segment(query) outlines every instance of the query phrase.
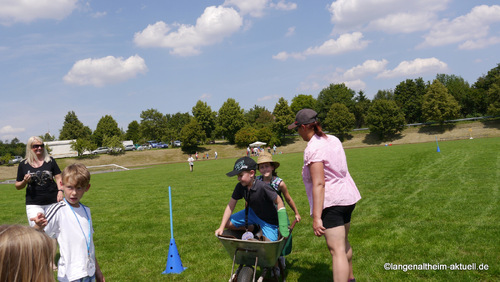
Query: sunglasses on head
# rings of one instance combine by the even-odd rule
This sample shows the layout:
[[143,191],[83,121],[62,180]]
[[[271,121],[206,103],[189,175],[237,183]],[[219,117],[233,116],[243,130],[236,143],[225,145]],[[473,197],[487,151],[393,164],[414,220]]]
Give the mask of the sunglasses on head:
[[44,144],[34,144],[33,146],[32,144],[32,149],[44,148]]

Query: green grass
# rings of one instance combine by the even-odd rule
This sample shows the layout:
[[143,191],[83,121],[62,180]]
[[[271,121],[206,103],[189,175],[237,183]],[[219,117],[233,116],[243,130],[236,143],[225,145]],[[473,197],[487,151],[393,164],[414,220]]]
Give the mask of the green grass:
[[[500,205],[499,201],[500,165],[500,138],[439,142],[440,152],[436,152],[436,143],[350,149],[346,151],[350,171],[363,197],[353,213],[350,241],[354,250],[354,272],[358,281],[434,280],[439,281],[491,281],[500,279],[499,261],[500,253]],[[195,163],[194,173],[190,173],[187,163],[160,165],[144,169],[92,175],[91,188],[81,201],[91,207],[94,223],[97,256],[107,281],[227,281],[231,270],[232,259],[214,235],[237,179],[226,177],[225,173],[231,170],[235,159],[221,159]],[[281,164],[278,173],[286,182],[303,218],[294,230],[293,253],[287,257],[288,281],[331,281],[331,258],[327,250],[324,239],[315,237],[312,231],[312,223],[308,215],[309,207],[301,179],[302,153],[274,156]],[[16,191],[13,185],[2,185],[0,223],[26,223],[24,201],[24,192]],[[172,187],[174,237],[183,265],[188,268],[180,274],[161,275],[166,266],[170,237],[168,186]],[[384,263],[403,264],[489,264],[489,270],[410,270],[384,270]],[[236,209],[242,209],[241,200]]]

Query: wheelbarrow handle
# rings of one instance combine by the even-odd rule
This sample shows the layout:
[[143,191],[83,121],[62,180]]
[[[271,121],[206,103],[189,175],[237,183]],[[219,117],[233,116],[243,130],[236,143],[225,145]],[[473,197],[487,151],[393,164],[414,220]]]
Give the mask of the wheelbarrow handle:
[[295,225],[298,221],[295,219],[291,225],[289,229],[290,229],[290,233],[291,233]]

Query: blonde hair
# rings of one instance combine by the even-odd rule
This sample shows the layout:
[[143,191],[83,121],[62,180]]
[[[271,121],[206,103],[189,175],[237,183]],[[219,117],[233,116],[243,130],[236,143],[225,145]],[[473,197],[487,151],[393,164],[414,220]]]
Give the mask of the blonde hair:
[[0,225],[0,281],[19,282],[39,281],[44,282],[55,281],[53,271],[51,265],[55,255],[56,249],[55,241],[42,232],[36,231],[33,227],[18,225]]
[[85,188],[89,185],[90,181],[90,174],[86,166],[80,163],[73,163],[65,168],[62,173],[62,182],[67,184],[70,179],[74,181],[76,186],[79,187],[85,187]]
[[[29,138],[29,139],[26,146],[26,154],[25,156],[26,162],[33,166],[34,165],[37,158],[36,154],[33,152],[32,147],[33,143],[35,143],[35,142],[44,144],[43,140],[39,137],[37,136],[33,136]],[[43,148],[43,155],[42,153],[45,162],[50,162],[51,160],[50,156],[45,146]]]

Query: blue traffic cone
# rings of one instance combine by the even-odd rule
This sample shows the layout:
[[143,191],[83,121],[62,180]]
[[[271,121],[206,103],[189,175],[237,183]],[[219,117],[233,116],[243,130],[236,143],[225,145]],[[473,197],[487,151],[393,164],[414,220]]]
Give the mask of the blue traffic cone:
[[175,240],[172,238],[170,241],[170,245],[168,253],[168,257],[165,271],[162,272],[162,274],[176,273],[177,274],[183,272],[186,268],[183,267],[176,245]]

